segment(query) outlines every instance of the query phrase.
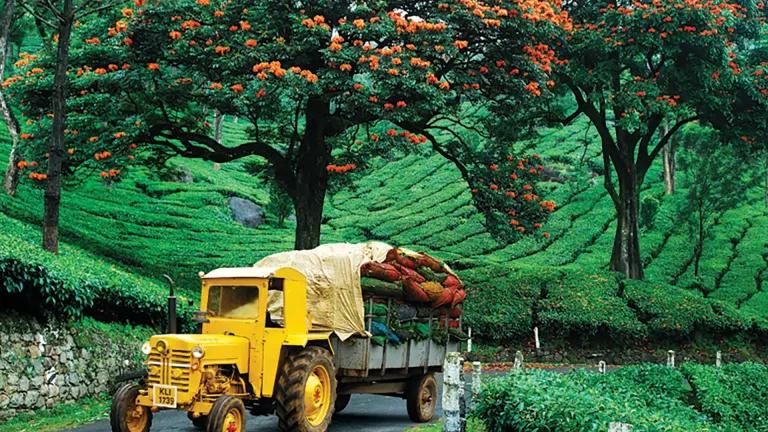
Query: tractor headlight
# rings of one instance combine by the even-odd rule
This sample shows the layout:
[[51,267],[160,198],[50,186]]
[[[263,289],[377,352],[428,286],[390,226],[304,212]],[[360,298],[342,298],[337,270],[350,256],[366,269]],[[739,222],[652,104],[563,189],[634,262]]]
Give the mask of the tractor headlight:
[[196,359],[200,359],[204,357],[205,353],[202,347],[198,346],[197,346],[192,349],[192,356]]
[[145,355],[149,355],[151,352],[151,346],[149,342],[145,342],[142,347],[141,350]]
[[159,340],[155,348],[156,348],[158,352],[162,353],[166,352],[167,348],[167,345],[165,341],[161,340]]

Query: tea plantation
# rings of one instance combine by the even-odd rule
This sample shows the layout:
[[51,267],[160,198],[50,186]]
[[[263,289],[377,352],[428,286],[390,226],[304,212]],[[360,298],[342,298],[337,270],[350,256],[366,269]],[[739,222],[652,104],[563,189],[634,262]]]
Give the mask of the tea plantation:
[[[757,186],[718,219],[705,243],[699,278],[693,275],[693,250],[690,229],[675,216],[685,192],[664,196],[659,165],[647,177],[644,194],[658,203],[658,210],[646,216],[641,240],[647,282],[624,282],[606,270],[615,226],[613,205],[603,188],[595,130],[582,121],[567,129],[542,130],[539,139],[524,144],[543,156],[556,181],[547,184],[548,196],[559,204],[545,228],[552,237],[530,237],[512,245],[498,243],[485,229],[464,182],[450,162],[428,152],[379,161],[352,186],[338,191],[327,198],[323,242],[380,240],[433,253],[457,268],[470,286],[466,318],[480,336],[498,342],[526,340],[533,325],[562,337],[584,342],[597,340],[623,344],[651,338],[689,339],[697,336],[764,335],[768,325],[768,213],[761,188]],[[158,172],[136,167],[121,182],[106,187],[96,175],[64,191],[61,230],[67,245],[62,256],[37,258],[29,251],[39,240],[38,226],[42,213],[42,191],[25,181],[14,199],[0,194],[3,219],[2,253],[0,271],[9,292],[25,277],[34,279],[44,269],[69,289],[51,290],[40,280],[33,286],[52,308],[68,312],[62,302],[75,297],[75,308],[98,315],[98,299],[114,303],[113,317],[156,323],[166,288],[156,281],[164,272],[175,277],[190,298],[196,298],[197,273],[221,266],[247,266],[264,256],[293,247],[293,226],[277,227],[273,214],[257,229],[244,228],[232,219],[227,200],[235,195],[265,205],[269,198],[265,187],[244,169],[248,160],[219,165],[202,161],[173,159],[168,169]],[[246,125],[228,118],[224,130],[224,141],[233,141],[244,132]],[[4,132],[0,139],[0,160],[7,158],[8,139]]]

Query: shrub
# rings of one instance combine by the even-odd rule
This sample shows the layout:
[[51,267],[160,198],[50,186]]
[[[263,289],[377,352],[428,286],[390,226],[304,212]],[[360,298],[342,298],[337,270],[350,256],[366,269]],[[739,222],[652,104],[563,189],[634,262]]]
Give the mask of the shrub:
[[529,335],[533,326],[533,307],[545,287],[556,283],[560,276],[559,272],[553,270],[520,268],[513,271],[497,266],[489,266],[460,273],[468,287],[465,305],[465,324],[473,328],[473,334],[484,340],[501,343],[517,341]]
[[[677,398],[682,394],[680,372],[662,370],[653,367],[631,368],[619,375],[612,373],[602,375],[581,371],[564,375],[542,371],[515,371],[503,378],[492,380],[484,385],[476,403],[475,414],[486,424],[488,432],[517,431],[606,431],[610,422],[631,423],[636,431],[704,431],[715,430],[700,414]],[[663,392],[672,389],[672,396]]]
[[[159,326],[165,323],[167,289],[150,280],[133,275],[77,249],[63,245],[59,254],[55,255],[41,252],[38,245],[30,240],[40,238],[39,231],[0,214],[0,222],[9,229],[0,233],[0,296],[3,304],[31,313],[51,313],[67,317],[79,317],[85,314],[104,319]],[[179,299],[180,316],[186,323],[191,315],[191,308],[186,302],[187,297],[182,295]]]
[[765,430],[765,426],[768,422],[768,368],[764,365],[751,363],[727,364],[720,368],[689,364],[684,364],[682,370],[693,388],[697,407],[715,422],[721,424],[724,430],[735,430],[748,431]]
[[574,270],[568,272],[562,281],[549,287],[547,296],[539,302],[539,322],[545,332],[583,341],[595,338],[602,339],[609,338],[615,342],[624,343],[639,339],[645,336],[646,330],[645,326],[639,322],[633,311],[622,298],[618,297],[618,281],[613,274],[591,274]]
[[707,300],[700,295],[670,285],[656,284],[640,281],[628,280],[623,282],[624,293],[631,307],[637,311],[639,319],[647,325],[651,336],[662,337],[687,337],[697,330],[701,330],[713,317],[713,311]]

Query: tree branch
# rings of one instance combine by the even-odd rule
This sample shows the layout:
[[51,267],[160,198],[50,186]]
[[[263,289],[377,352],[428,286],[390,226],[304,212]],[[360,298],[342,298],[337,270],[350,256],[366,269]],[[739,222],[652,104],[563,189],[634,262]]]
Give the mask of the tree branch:
[[653,160],[657,157],[659,153],[668,143],[673,135],[683,126],[699,119],[699,115],[695,116],[689,117],[679,121],[675,124],[659,142],[651,152],[650,155],[646,155],[640,154],[638,162],[638,166],[645,170],[647,170]]
[[34,17],[38,21],[46,25],[55,30],[58,30],[58,26],[50,21],[39,14],[32,8],[27,4],[25,2],[21,2],[20,5],[23,8]]

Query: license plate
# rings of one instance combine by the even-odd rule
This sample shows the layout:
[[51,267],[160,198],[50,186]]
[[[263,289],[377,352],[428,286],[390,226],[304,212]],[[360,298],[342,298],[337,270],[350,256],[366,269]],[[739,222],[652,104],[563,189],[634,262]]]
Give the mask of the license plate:
[[157,407],[172,408],[177,408],[177,397],[178,389],[176,386],[155,384],[153,387],[153,405]]

